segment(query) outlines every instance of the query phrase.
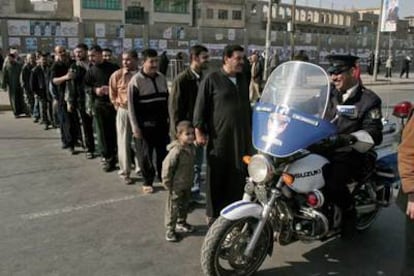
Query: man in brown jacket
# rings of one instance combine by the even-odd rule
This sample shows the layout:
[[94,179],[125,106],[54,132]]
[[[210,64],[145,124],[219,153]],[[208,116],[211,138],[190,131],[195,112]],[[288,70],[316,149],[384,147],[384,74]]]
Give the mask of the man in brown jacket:
[[398,150],[398,167],[401,178],[402,186],[402,191],[405,196],[399,198],[403,198],[405,212],[407,216],[406,219],[406,239],[405,258],[401,274],[405,276],[414,275],[414,199],[414,120],[412,117],[408,122],[403,132],[402,142],[401,143]]
[[128,97],[127,93],[128,85],[131,79],[138,71],[138,53],[134,50],[124,51],[122,55],[122,68],[114,72],[111,76],[109,82],[109,96],[112,103],[117,111],[116,119],[117,141],[118,160],[120,169],[118,173],[127,185],[132,184],[133,180],[130,178],[131,166],[132,161],[131,156],[132,130],[128,115],[128,102],[127,104]]

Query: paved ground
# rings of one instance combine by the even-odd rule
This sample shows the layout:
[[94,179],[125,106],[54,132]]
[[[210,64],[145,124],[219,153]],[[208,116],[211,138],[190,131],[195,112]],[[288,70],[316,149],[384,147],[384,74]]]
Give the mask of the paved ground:
[[[72,156],[66,151],[60,149],[59,134],[54,130],[45,131],[27,118],[14,119],[10,111],[0,111],[0,261],[0,275],[172,275],[201,275],[199,260],[200,248],[206,230],[202,208],[195,209],[189,216],[189,221],[197,226],[198,232],[185,238],[179,244],[171,244],[164,241],[163,212],[166,193],[160,187],[154,195],[142,195],[140,191],[141,180],[137,178],[137,184],[128,186],[121,183],[116,173],[104,173],[99,166],[99,159],[87,160],[83,154]],[[354,275],[360,276],[383,275],[393,276],[398,274],[402,257],[403,239],[403,216],[395,206],[381,212],[378,220],[369,231],[347,243],[339,239],[311,244],[295,243],[285,247],[275,245],[274,256],[266,260],[257,275],[267,276],[282,275]],[[413,95],[411,85],[378,86],[377,90],[383,99],[392,95],[391,104]],[[5,94],[0,93],[0,104],[5,104]]]

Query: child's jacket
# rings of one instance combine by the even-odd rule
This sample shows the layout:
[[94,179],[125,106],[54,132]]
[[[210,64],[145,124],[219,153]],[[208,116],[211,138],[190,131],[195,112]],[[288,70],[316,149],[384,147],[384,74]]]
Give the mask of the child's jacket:
[[182,145],[176,140],[167,146],[167,149],[169,152],[163,162],[162,167],[162,183],[167,189],[172,190],[183,190],[190,189],[192,185],[193,181],[194,172],[195,150],[195,145]]

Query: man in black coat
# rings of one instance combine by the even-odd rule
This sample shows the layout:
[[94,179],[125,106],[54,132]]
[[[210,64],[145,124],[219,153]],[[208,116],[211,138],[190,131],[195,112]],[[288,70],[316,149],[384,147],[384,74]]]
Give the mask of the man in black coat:
[[233,202],[241,199],[243,194],[246,174],[245,166],[241,160],[244,155],[252,153],[250,120],[251,114],[248,82],[243,74],[244,48],[238,45],[229,45],[224,48],[223,55],[223,65],[221,69],[210,74],[201,82],[194,110],[194,125],[196,129],[196,142],[200,145],[207,144],[207,184],[206,182],[208,224],[212,223],[220,214],[221,209]]
[[[209,58],[208,49],[201,45],[196,45],[190,48],[190,66],[181,73],[174,79],[170,93],[169,100],[170,135],[172,140],[176,139],[176,127],[179,122],[184,120],[191,121],[193,118],[194,108],[198,92],[199,85],[202,78],[202,71],[207,68]],[[202,146],[196,146],[196,157],[194,169],[194,180],[192,190],[192,196],[194,201],[198,203],[204,203],[204,201],[200,194],[201,175],[204,147]]]
[[85,85],[90,87],[94,105],[94,119],[96,122],[98,137],[101,143],[101,154],[104,159],[103,169],[106,173],[114,170],[116,165],[117,146],[116,133],[116,112],[109,98],[109,80],[112,73],[119,69],[119,66],[104,60],[102,54],[102,50],[100,46],[96,45],[89,48],[88,55],[90,61],[93,65],[90,67],[85,76]]

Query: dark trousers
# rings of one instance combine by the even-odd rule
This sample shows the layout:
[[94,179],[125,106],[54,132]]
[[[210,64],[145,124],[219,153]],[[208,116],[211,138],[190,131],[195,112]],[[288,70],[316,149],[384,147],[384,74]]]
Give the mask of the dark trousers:
[[387,78],[390,77],[391,79],[392,75],[392,68],[386,68],[386,73],[385,77]]
[[77,130],[79,129],[78,124],[79,121],[76,112],[68,112],[66,102],[62,101],[58,103],[58,113],[60,125],[61,137],[63,147],[68,148],[74,148],[76,142],[79,135]]
[[52,102],[48,99],[46,97],[43,97],[39,98],[40,103],[41,117],[42,122],[46,125],[50,125],[54,122],[53,109]]
[[26,107],[24,100],[24,97],[22,89],[19,89],[13,90],[9,88],[9,96],[10,104],[12,108],[14,115],[17,116],[21,114],[25,113],[28,111],[24,108]]
[[404,261],[402,269],[401,276],[413,276],[414,274],[414,220],[409,219],[407,215],[406,217],[406,221],[405,238],[405,250]]
[[400,78],[402,78],[404,74],[406,74],[406,78],[409,78],[409,68],[403,68],[400,74]]
[[93,117],[87,113],[84,109],[80,109],[79,111],[79,115],[81,119],[84,138],[84,141],[87,152],[95,153],[95,143],[93,129]]
[[33,115],[33,112],[35,100],[35,96],[33,92],[34,91],[32,91],[28,89],[24,89],[24,99],[26,106],[27,112],[28,110],[28,115]]
[[117,151],[116,128],[116,111],[111,103],[105,103],[95,102],[95,117],[97,130],[97,134],[100,136],[99,140],[101,144],[101,156],[105,158],[109,162],[115,162]]
[[[166,147],[169,141],[168,130],[168,126],[167,126],[161,128],[157,127],[145,128],[141,130],[143,137],[138,139],[134,137],[134,142],[138,161],[144,181],[144,186],[153,186],[156,171],[160,180],[161,180],[161,173],[162,163],[167,153]],[[156,165],[154,168],[153,160],[153,156],[154,150],[156,155]]]
[[363,168],[365,168],[365,159],[363,154],[355,153],[349,153],[347,154],[339,154],[330,159],[330,163],[323,168],[324,177],[326,184],[325,188],[327,193],[328,199],[334,203],[344,211],[353,205],[353,198],[347,186],[348,183],[353,179],[358,179],[362,176]]

